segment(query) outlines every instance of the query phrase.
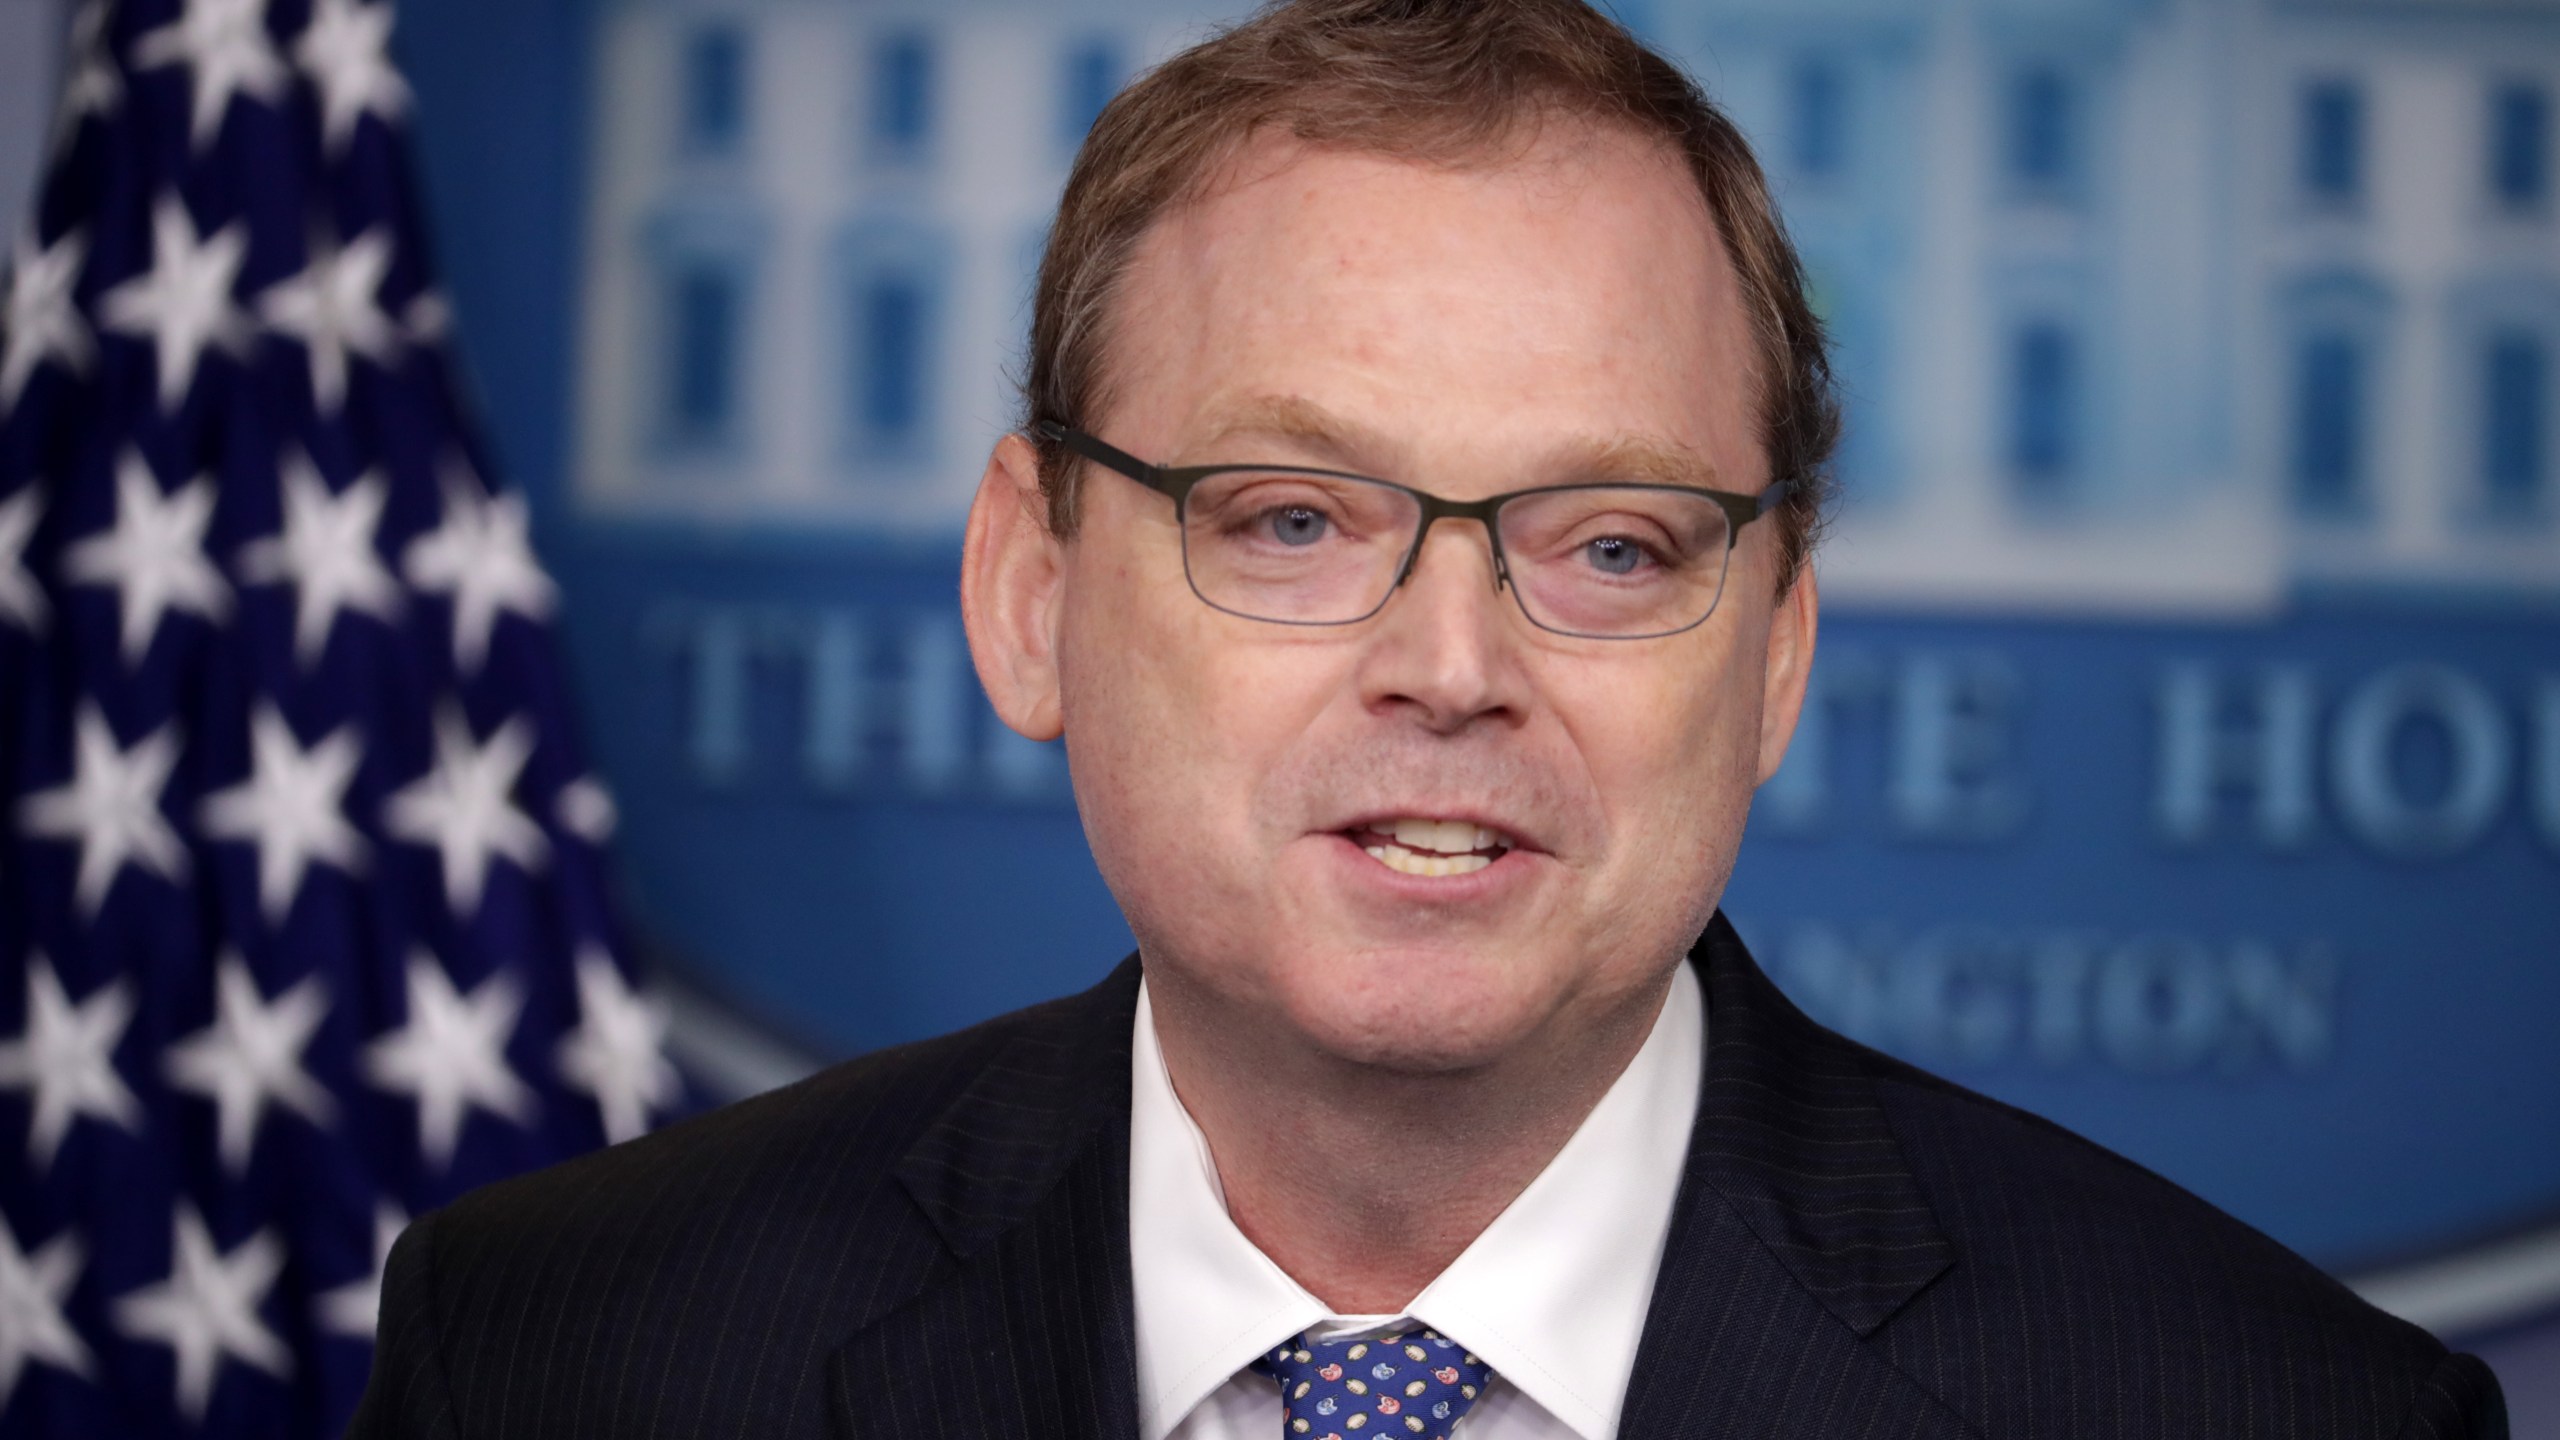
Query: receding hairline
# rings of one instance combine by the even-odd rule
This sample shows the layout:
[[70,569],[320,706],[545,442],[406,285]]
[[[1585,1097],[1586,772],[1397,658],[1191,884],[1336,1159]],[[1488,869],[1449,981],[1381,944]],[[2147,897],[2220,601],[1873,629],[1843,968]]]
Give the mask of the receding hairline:
[[[1127,370],[1122,329],[1128,315],[1127,292],[1147,264],[1148,242],[1182,217],[1239,188],[1276,178],[1315,154],[1357,155],[1461,172],[1522,168],[1561,170],[1576,148],[1614,140],[1660,164],[1663,178],[1703,227],[1710,265],[1722,276],[1717,287],[1748,336],[1754,322],[1724,226],[1680,147],[1661,133],[1599,106],[1566,104],[1558,97],[1532,97],[1497,126],[1485,126],[1463,143],[1405,143],[1382,136],[1311,139],[1275,117],[1224,141],[1129,240],[1090,318],[1093,367],[1085,412],[1074,421],[1087,429],[1104,426],[1124,396],[1119,383]],[[1269,436],[1329,446],[1347,437],[1349,421],[1301,397],[1273,395],[1241,398],[1217,428],[1232,431],[1257,425]],[[1583,440],[1589,451],[1615,450],[1627,463],[1650,474],[1687,476],[1664,482],[1717,487],[1717,468],[1673,440],[1621,435]],[[1765,401],[1767,364],[1758,344],[1748,339],[1741,345],[1745,408],[1755,412]],[[1267,167],[1253,163],[1257,151],[1279,150]],[[1562,153],[1541,158],[1554,140],[1563,140]]]

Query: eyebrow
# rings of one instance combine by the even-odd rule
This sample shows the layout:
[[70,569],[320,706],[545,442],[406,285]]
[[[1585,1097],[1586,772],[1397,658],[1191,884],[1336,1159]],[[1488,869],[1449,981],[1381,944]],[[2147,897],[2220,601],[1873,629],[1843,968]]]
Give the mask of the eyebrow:
[[1614,480],[1712,490],[1721,488],[1719,472],[1713,464],[1686,448],[1637,437],[1620,437],[1583,446],[1578,453],[1570,445],[1565,452],[1566,465],[1576,472]]
[[[1202,460],[1228,464],[1228,458],[1215,452],[1242,440],[1276,440],[1313,453],[1346,469],[1370,474],[1369,465],[1399,448],[1378,432],[1296,395],[1258,395],[1213,410]],[[1613,437],[1571,437],[1539,454],[1531,468],[1554,478],[1540,483],[1573,483],[1602,480],[1714,490],[1720,488],[1717,468],[1688,448],[1644,437],[1622,435]]]
[[1294,395],[1258,395],[1212,410],[1206,448],[1212,461],[1218,459],[1214,452],[1239,440],[1279,440],[1314,453],[1355,469],[1364,457],[1376,458],[1393,450],[1382,435],[1332,412],[1310,400]]

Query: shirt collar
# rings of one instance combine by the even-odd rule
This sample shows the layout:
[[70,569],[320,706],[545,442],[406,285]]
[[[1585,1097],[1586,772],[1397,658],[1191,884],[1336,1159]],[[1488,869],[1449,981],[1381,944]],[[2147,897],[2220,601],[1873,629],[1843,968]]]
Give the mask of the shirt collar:
[[[1507,1381],[1587,1440],[1614,1435],[1670,1222],[1703,1076],[1706,1015],[1699,983],[1685,963],[1675,974],[1669,998],[1639,1052],[1548,1166],[1415,1300],[1406,1315],[1466,1345]],[[1265,1351],[1304,1330],[1346,1326],[1250,1242],[1229,1218],[1208,1143],[1171,1088],[1142,981],[1132,1046],[1130,1216],[1141,1440],[1163,1440],[1199,1403]]]

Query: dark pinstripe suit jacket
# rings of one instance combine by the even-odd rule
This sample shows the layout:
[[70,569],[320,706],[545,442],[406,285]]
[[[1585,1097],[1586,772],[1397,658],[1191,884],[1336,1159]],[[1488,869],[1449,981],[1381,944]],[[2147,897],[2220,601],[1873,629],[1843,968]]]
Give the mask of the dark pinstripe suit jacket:
[[[482,1190],[410,1227],[389,1261],[375,1375],[352,1433],[367,1440],[504,1437],[1131,1436],[1136,1424],[1126,1200],[1130,1043],[1138,970],[1131,961],[1092,990],[940,1039],[855,1060],[792,1087],[558,1168]],[[1970,1437],[2486,1437],[2505,1435],[2502,1400],[2487,1368],[2368,1306],[2305,1262],[2162,1179],[2051,1125],[1864,1049],[1811,1023],[1774,990],[1720,917],[1695,950],[1711,1008],[1705,1082],[1669,1243],[1623,1416],[1626,1436]]]

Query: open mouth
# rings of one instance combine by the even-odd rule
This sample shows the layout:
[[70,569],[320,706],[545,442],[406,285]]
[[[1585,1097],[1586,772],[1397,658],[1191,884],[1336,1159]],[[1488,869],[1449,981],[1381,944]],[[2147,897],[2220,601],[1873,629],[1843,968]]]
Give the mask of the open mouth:
[[1404,817],[1368,822],[1342,833],[1376,861],[1399,873],[1428,877],[1447,877],[1469,874],[1487,867],[1516,845],[1513,838],[1493,829],[1464,821]]

